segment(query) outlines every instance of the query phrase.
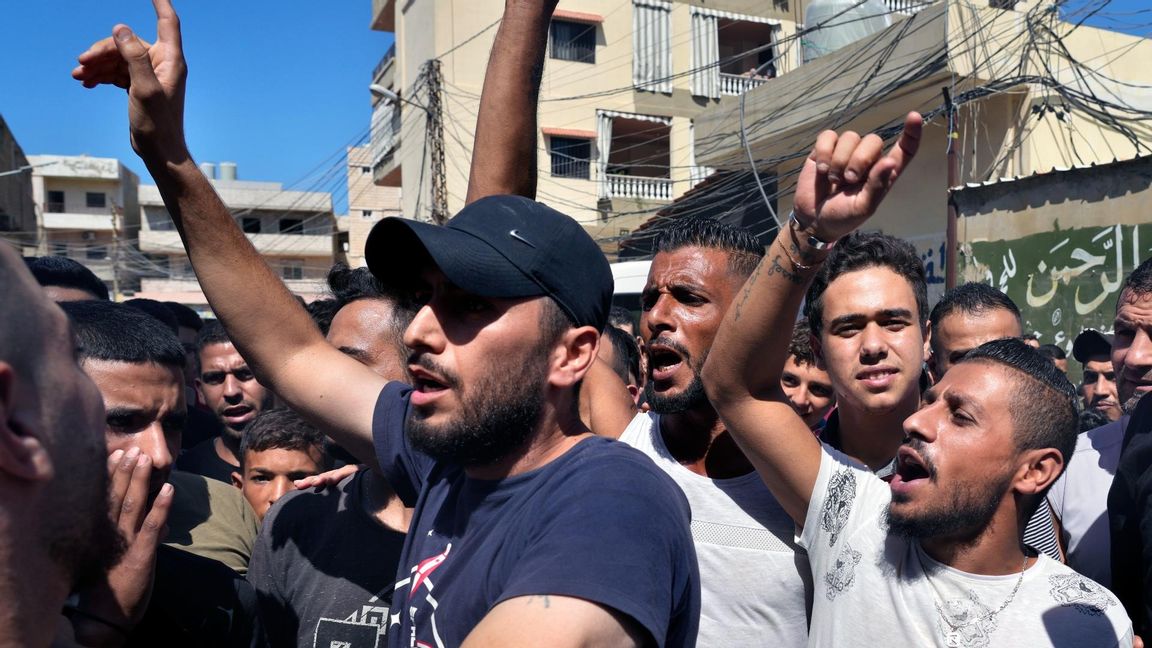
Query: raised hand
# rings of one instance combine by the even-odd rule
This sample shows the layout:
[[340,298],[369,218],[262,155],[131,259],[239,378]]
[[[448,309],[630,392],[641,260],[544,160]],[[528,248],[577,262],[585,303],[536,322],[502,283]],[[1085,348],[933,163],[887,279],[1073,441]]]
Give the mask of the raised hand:
[[183,130],[183,117],[187,68],[183,55],[179,20],[169,0],[153,0],[157,18],[157,41],[152,43],[142,40],[126,25],[118,24],[113,29],[113,36],[97,42],[77,58],[79,65],[72,72],[73,77],[89,89],[105,83],[128,89],[130,126],[133,149],[147,162],[180,162],[188,157]]
[[[110,482],[109,502],[111,515],[125,541],[126,550],[120,562],[111,570],[103,581],[79,592],[78,609],[84,613],[73,618],[77,640],[86,645],[112,645],[127,638],[123,635],[141,621],[149,601],[152,589],[157,549],[163,535],[173,496],[173,488],[169,483],[163,486],[152,504],[148,504],[150,478],[152,468],[150,458],[135,448],[125,452],[118,450],[108,457],[108,467]],[[90,621],[94,617],[105,622],[101,623]]]
[[852,231],[864,223],[874,212],[919,149],[923,117],[914,112],[906,115],[903,131],[897,144],[884,156],[882,139],[872,133],[862,138],[856,133],[849,131],[839,134],[831,130],[822,132],[801,171],[794,196],[794,212],[801,226],[821,240],[832,241]]
[[362,469],[366,469],[366,466],[353,464],[348,464],[339,468],[328,471],[304,478],[299,480],[295,480],[294,484],[297,490],[305,490],[311,488],[326,488],[337,485],[347,477]]

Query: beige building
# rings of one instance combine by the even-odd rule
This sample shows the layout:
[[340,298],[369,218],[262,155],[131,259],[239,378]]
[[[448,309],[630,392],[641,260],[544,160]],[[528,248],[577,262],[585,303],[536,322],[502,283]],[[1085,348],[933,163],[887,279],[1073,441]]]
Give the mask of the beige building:
[[[325,288],[324,280],[334,260],[335,222],[330,193],[285,190],[280,183],[236,180],[236,166],[230,163],[220,163],[221,177],[216,179],[212,163],[200,165],[216,190],[254,246],[292,292],[309,301],[322,295]],[[142,254],[140,291],[135,296],[165,301],[178,301],[203,311],[207,309],[207,304],[157,187],[143,184],[139,189],[139,250]]]
[[34,254],[38,241],[36,223],[36,211],[32,188],[32,176],[29,161],[4,120],[0,116],[0,237],[7,240],[23,252],[27,249],[29,254]]
[[351,147],[347,151],[347,190],[348,214],[336,217],[337,235],[337,256],[351,267],[365,267],[364,245],[373,225],[382,218],[401,215],[401,191],[399,187],[383,186],[375,184],[373,176],[371,152],[370,146]]
[[[796,69],[801,56],[794,35],[804,7],[796,0],[711,0],[698,2],[654,0],[561,0],[552,23],[539,107],[538,162],[540,171],[539,198],[580,220],[612,258],[622,237],[707,175],[694,149],[693,124],[703,110],[731,110],[741,92]],[[395,32],[395,45],[374,69],[372,82],[388,92],[376,92],[372,122],[372,167],[378,184],[404,187],[402,214],[429,221],[436,203],[431,192],[436,143],[428,137],[437,90],[442,114],[445,190],[448,215],[463,207],[478,102],[488,57],[504,3],[499,0],[373,0],[373,29]],[[429,60],[439,61],[439,83],[430,70]],[[751,77],[750,71],[771,60],[761,76]]]
[[140,228],[140,210],[137,196],[138,176],[115,159],[83,156],[28,155],[28,162],[34,166],[32,178],[33,199],[36,204],[38,241],[35,250],[35,254],[67,256],[90,268],[116,295],[135,290],[138,284],[138,277],[130,262],[133,250],[127,242],[135,239]]
[[[915,242],[926,264],[935,296],[945,286],[949,187],[1130,159],[1152,147],[1152,93],[1152,40],[1056,21],[1056,13],[1036,5],[1005,11],[974,2],[939,2],[881,32],[814,61],[748,92],[745,118],[747,139],[776,214],[785,219],[791,208],[791,194],[799,166],[821,130],[829,128],[871,131],[898,126],[907,112],[914,109],[929,116],[917,158],[869,225]],[[711,107],[696,119],[696,161],[726,171],[730,180],[685,199],[679,211],[705,211],[722,196],[759,210],[753,220],[770,230],[772,221],[749,171],[748,154],[740,139],[739,113],[729,104]],[[1002,224],[958,229],[957,245],[962,251],[982,237],[1007,235]],[[1075,203],[1087,219],[1114,225],[1114,215],[1102,200]],[[956,135],[950,138],[942,88],[948,88],[955,103]],[[949,143],[953,144],[955,170],[949,178]]]

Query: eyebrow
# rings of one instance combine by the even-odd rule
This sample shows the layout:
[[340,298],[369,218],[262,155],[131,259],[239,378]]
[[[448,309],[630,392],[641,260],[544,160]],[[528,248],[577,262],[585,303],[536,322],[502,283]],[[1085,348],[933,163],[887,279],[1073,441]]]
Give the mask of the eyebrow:
[[[829,323],[829,327],[831,327],[842,324],[852,323],[861,320],[869,319],[869,315],[862,313],[850,313],[832,319]],[[897,309],[882,309],[876,314],[880,318],[901,318],[912,319],[912,312],[907,309],[895,308]]]
[[955,409],[963,408],[970,411],[979,418],[983,417],[984,410],[977,401],[953,390],[950,390],[942,396],[948,404],[950,408]]
[[337,348],[341,353],[357,359],[368,359],[368,354],[365,350],[354,347],[342,346]]

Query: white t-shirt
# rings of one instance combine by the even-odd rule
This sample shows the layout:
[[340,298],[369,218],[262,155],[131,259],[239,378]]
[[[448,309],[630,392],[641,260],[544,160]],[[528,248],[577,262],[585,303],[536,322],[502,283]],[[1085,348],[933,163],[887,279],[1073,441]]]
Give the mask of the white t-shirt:
[[1118,465],[1125,427],[1129,417],[1125,415],[1118,420],[1080,434],[1073,455],[1069,460],[1065,471],[1049,491],[1048,498],[1056,515],[1060,519],[1066,548],[1067,562],[1070,567],[1107,587],[1111,586],[1110,532],[1107,505],[1108,494]]
[[815,587],[809,646],[934,646],[960,648],[1039,646],[1128,648],[1132,641],[1132,626],[1120,602],[1103,587],[1042,554],[1023,574],[988,576],[965,573],[935,561],[922,550],[918,542],[888,533],[886,520],[891,493],[888,485],[869,473],[851,465],[844,455],[826,446],[800,542],[809,552]]
[[659,432],[659,415],[642,413],[636,416],[619,439],[645,453],[681,487],[690,505],[692,516],[691,529],[695,543],[701,582],[701,610],[698,645],[704,648],[715,646],[768,646],[780,648],[804,645],[807,640],[807,592],[811,591],[806,555],[795,546],[795,525],[755,472],[733,479],[712,479],[693,473],[671,456]]

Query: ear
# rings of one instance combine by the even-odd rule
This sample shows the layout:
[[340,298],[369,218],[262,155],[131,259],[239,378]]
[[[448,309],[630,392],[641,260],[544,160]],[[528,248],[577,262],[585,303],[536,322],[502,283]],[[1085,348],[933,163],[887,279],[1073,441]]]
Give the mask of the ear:
[[233,471],[230,475],[232,484],[239,489],[243,489],[244,484],[244,480],[239,472]]
[[1056,480],[1064,470],[1065,464],[1061,453],[1054,448],[1031,449],[1022,453],[1018,462],[1019,467],[1013,483],[1014,490],[1022,495],[1034,496],[1042,492]]
[[627,388],[634,404],[638,405],[641,391],[637,385],[633,384],[628,384]]
[[931,322],[930,320],[926,322],[923,328],[924,345],[923,352],[923,359],[930,367],[934,367],[934,360],[931,345]]
[[593,326],[582,326],[565,331],[555,346],[551,359],[550,371],[548,379],[550,385],[559,388],[572,387],[582,380],[597,356],[601,335]]
[[16,479],[33,482],[50,480],[54,474],[53,462],[41,438],[44,432],[40,427],[41,421],[33,405],[39,401],[33,396],[20,399],[18,381],[14,367],[0,360],[0,472]]

